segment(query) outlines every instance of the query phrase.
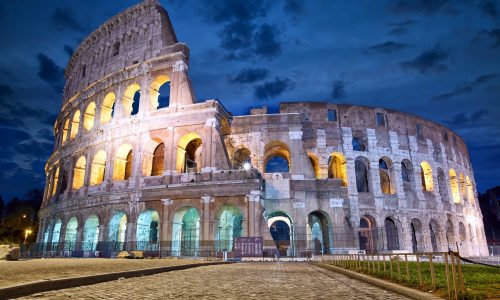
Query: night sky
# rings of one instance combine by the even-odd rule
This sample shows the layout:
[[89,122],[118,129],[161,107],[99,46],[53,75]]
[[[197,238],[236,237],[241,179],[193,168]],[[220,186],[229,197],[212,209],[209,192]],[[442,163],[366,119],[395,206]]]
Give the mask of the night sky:
[[[160,1],[168,11],[179,41],[187,43],[191,50],[190,76],[198,99],[218,98],[232,114],[247,114],[250,107],[267,105],[276,111],[279,101],[325,101],[385,107],[415,114],[448,126],[464,138],[469,147],[479,192],[500,184],[500,1],[469,0],[334,1],[196,0]],[[44,188],[44,164],[53,149],[53,125],[62,102],[63,71],[70,56],[84,38],[109,18],[137,2],[120,0],[94,1],[70,1],[0,0],[0,193],[4,199],[22,195],[30,188]]]

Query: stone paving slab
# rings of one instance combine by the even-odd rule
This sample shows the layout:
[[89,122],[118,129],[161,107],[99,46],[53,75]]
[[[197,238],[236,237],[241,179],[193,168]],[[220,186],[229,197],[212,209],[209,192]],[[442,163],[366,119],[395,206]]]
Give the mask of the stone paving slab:
[[326,274],[309,264],[305,263],[260,263],[254,262],[223,265],[209,266],[154,275],[113,281],[87,286],[40,293],[25,297],[20,299],[128,299],[132,298],[141,299],[343,299],[396,300],[408,298],[337,273]]
[[25,284],[33,281],[48,280],[100,274],[135,270],[169,266],[174,266],[204,262],[204,260],[198,260],[167,258],[163,259],[112,259],[90,258],[50,258],[46,259],[38,259],[14,261],[0,261],[0,288],[13,285]]

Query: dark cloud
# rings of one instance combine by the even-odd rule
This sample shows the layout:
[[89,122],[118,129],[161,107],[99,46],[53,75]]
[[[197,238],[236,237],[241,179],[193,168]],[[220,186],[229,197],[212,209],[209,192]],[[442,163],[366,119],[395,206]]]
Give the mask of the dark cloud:
[[51,59],[42,53],[38,53],[36,59],[37,57],[39,67],[38,76],[43,80],[48,83],[52,85],[56,91],[61,92],[64,84],[64,70],[59,66]]
[[338,100],[345,98],[346,94],[344,81],[340,80],[337,80],[333,82],[332,97],[333,99]]
[[399,0],[397,1],[391,2],[391,9],[394,13],[401,14],[413,13],[429,15],[434,14],[441,11],[445,11],[449,12],[454,8],[450,5],[454,2],[450,0]]
[[0,84],[0,96],[9,96],[14,94],[14,92],[10,86],[4,84]]
[[7,127],[20,127],[25,125],[24,121],[20,118],[13,116],[11,116],[0,114],[0,126]]
[[403,69],[415,70],[421,73],[425,73],[431,71],[442,71],[447,69],[446,61],[450,56],[450,52],[444,49],[440,45],[436,45],[431,49],[426,50],[421,53],[412,59],[405,61],[401,62],[400,65]]
[[485,109],[480,109],[480,110],[473,112],[469,114],[464,112],[455,115],[449,120],[444,122],[454,126],[462,126],[470,124],[474,124],[484,119],[485,116],[488,115],[488,111]]
[[56,8],[54,12],[51,17],[51,21],[54,26],[59,30],[66,29],[82,33],[84,29],[76,19],[73,12],[68,8]]
[[487,115],[488,113],[489,112],[485,109],[481,109],[471,114],[470,119],[472,122],[476,122],[483,119],[483,117]]
[[500,46],[500,28],[495,28],[491,30],[483,30],[479,31],[471,42],[472,43],[483,40],[487,40],[490,41],[492,49]]
[[21,143],[15,149],[20,152],[24,155],[27,155],[33,158],[46,159],[51,153],[53,149],[53,143],[45,141],[40,141],[32,139]]
[[262,80],[268,77],[269,74],[269,70],[262,68],[247,68],[240,70],[236,75],[228,79],[231,83],[240,84],[245,84],[254,83],[258,81]]
[[255,35],[255,53],[263,57],[270,58],[277,56],[281,53],[281,46],[280,42],[278,38],[279,33],[277,28],[268,24],[264,24],[260,26]]
[[497,2],[483,0],[479,3],[479,7],[482,11],[485,14],[493,18],[496,18],[499,14],[499,10],[497,6]]
[[266,0],[243,1],[237,0],[207,0],[203,2],[201,10],[202,14],[208,22],[218,23],[222,23],[235,21],[244,22],[249,22],[257,18],[264,17],[267,13],[270,6],[270,1]]
[[409,19],[404,21],[398,22],[393,22],[389,24],[391,28],[389,32],[387,33],[390,35],[400,35],[408,32],[409,28],[418,22],[414,20]]
[[72,56],[74,51],[73,47],[72,47],[68,45],[64,45],[64,50],[68,55],[70,57]]
[[293,83],[289,78],[284,78],[276,77],[273,81],[269,81],[257,86],[255,90],[255,96],[260,100],[267,100],[278,96],[282,94],[285,90],[293,88]]
[[374,53],[383,54],[392,53],[409,47],[409,45],[392,41],[386,41],[386,42],[373,45],[369,47],[366,51],[366,52],[370,53]]
[[479,86],[484,84],[498,77],[498,73],[490,73],[488,74],[484,74],[478,77],[472,81],[464,84],[454,89],[453,91],[446,93],[438,95],[432,98],[434,100],[447,100],[453,97],[460,95],[469,93]]
[[233,55],[238,56],[245,55],[249,55],[248,51],[252,44],[253,36],[253,32],[256,27],[248,22],[242,21],[236,21],[227,24],[219,31],[220,43],[221,47],[227,50],[232,51]]
[[294,18],[296,18],[302,14],[304,10],[305,6],[304,3],[306,2],[299,0],[286,0],[285,2],[284,9],[285,13],[286,13]]

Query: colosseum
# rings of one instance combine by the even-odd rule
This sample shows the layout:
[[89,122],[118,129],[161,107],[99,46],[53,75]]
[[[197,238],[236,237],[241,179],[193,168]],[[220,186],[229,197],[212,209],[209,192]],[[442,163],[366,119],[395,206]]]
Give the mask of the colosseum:
[[456,133],[436,123],[410,114],[386,109],[322,102],[280,103],[279,113],[269,114],[266,107],[252,109],[248,115],[234,116],[217,100],[196,100],[188,74],[190,53],[187,45],[178,41],[166,11],[155,0],[147,0],[111,18],[83,41],[66,66],[62,107],[54,126],[55,149],[46,164],[46,182],[37,241],[46,255],[98,256],[110,257],[123,250],[138,250],[153,256],[218,256],[224,251],[233,252],[236,237],[263,238],[263,255],[304,256],[314,254],[347,253],[363,250],[369,253],[401,253],[458,250],[465,256],[488,255],[481,213],[477,201],[474,177],[466,144]]

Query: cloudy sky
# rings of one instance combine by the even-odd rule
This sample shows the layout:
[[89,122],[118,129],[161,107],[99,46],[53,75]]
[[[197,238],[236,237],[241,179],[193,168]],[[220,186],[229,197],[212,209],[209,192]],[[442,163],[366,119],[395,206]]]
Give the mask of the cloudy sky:
[[[265,105],[276,108],[280,101],[326,101],[386,107],[416,114],[443,124],[456,131],[468,143],[479,192],[500,184],[500,2],[493,0],[439,0],[355,1],[313,0],[309,1],[287,0],[161,0],[162,5],[167,9],[179,40],[188,44],[191,49],[190,73],[198,99],[218,98],[234,114],[248,113],[249,107]],[[128,0],[46,1],[24,0],[0,0],[0,142],[0,194],[5,199],[22,195],[27,189],[44,186],[44,162],[53,150],[52,126],[61,105],[61,95],[64,84],[63,70],[72,52],[86,36],[109,18],[137,2]]]

